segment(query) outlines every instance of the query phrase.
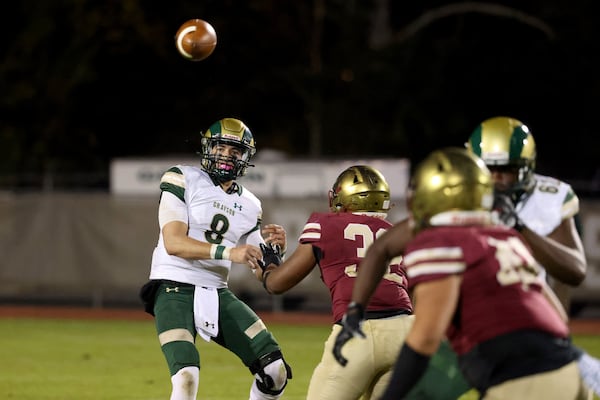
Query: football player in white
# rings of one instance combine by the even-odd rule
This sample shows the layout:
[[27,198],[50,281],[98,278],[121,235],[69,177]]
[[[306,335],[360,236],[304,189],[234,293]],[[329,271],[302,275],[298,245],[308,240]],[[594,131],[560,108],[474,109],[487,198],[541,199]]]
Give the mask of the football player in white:
[[235,182],[237,177],[244,175],[255,152],[255,143],[252,133],[242,121],[232,118],[225,118],[214,123],[202,136],[201,167],[180,165],[170,168],[162,177],[160,184],[161,193],[158,214],[160,233],[152,258],[150,280],[140,292],[147,311],[154,316],[159,341],[170,371],[172,384],[171,400],[196,400],[199,382],[200,358],[194,341],[198,335],[207,341],[214,341],[237,355],[255,377],[249,393],[250,400],[274,400],[280,398],[291,375],[291,369],[284,360],[279,344],[255,312],[228,290],[228,276],[232,263],[244,264],[254,269],[263,257],[259,245],[266,243],[262,235],[266,235],[268,241],[285,248],[286,243],[285,230],[279,225],[266,225],[261,233],[262,203],[248,189]]
[[571,288],[579,285],[585,277],[587,264],[582,242],[578,230],[579,199],[569,184],[554,178],[535,173],[536,155],[536,146],[534,138],[527,126],[520,121],[510,117],[501,116],[488,119],[479,124],[470,137],[466,145],[467,149],[482,159],[491,171],[495,184],[495,203],[494,208],[501,222],[520,231],[533,251],[533,255],[543,266],[548,275],[550,285],[568,312],[570,307],[570,294]]

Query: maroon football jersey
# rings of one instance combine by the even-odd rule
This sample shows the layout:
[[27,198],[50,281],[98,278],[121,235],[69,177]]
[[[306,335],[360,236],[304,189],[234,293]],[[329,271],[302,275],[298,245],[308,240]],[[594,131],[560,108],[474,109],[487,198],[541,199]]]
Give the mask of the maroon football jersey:
[[[321,257],[318,261],[322,279],[329,289],[331,296],[332,303],[333,321],[341,320],[351,298],[357,268],[367,249],[377,237],[391,227],[390,223],[380,218],[349,213],[313,213],[309,218],[299,239],[301,244],[310,244],[320,250]],[[397,263],[393,263],[388,269],[367,307],[367,311],[386,310],[397,310],[402,309],[412,311],[412,305],[407,292],[406,268]]]
[[503,227],[472,227],[457,226],[430,228],[419,233],[408,246],[404,260],[411,288],[423,282],[439,279],[452,274],[463,274],[457,310],[446,334],[457,354],[464,354],[477,344],[500,335],[520,330],[536,330],[548,332],[559,337],[568,337],[568,327],[542,293],[538,266],[528,248],[514,231]]

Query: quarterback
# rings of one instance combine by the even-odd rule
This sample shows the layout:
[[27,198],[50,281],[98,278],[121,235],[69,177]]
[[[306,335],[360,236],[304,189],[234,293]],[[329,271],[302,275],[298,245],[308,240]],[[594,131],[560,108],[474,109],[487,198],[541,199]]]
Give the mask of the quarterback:
[[244,264],[251,268],[257,268],[262,256],[259,246],[265,242],[261,233],[267,235],[271,242],[285,248],[285,231],[279,225],[269,225],[261,232],[261,202],[248,190],[234,181],[238,177],[244,175],[255,152],[254,138],[245,124],[238,119],[226,118],[214,123],[202,136],[201,167],[178,165],[171,168],[162,176],[160,184],[161,194],[158,215],[160,230],[157,244],[153,253],[149,281],[142,289],[141,296],[149,313],[155,316],[155,323],[159,341],[171,375],[172,389],[171,400],[196,400],[199,382],[200,360],[195,340],[198,335],[206,341],[214,341],[237,355],[255,378],[250,389],[249,400],[274,400],[281,397],[291,372],[273,335],[268,331],[260,318],[228,289],[228,276],[232,263]]

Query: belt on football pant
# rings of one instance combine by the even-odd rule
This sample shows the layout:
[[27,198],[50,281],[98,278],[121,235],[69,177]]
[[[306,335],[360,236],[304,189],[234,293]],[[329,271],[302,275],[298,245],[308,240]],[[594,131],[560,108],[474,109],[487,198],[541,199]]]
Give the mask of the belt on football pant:
[[[400,309],[398,310],[371,310],[365,312],[365,320],[376,319],[380,319],[393,317],[403,315],[411,315],[413,311],[404,309]],[[337,324],[341,324],[341,320],[334,322]]]

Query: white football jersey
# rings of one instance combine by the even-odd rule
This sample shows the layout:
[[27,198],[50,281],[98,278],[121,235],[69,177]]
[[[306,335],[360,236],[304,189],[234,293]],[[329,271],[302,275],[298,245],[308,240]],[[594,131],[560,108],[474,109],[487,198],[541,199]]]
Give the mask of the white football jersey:
[[570,185],[555,178],[534,174],[535,186],[529,195],[524,195],[516,206],[517,213],[522,222],[531,230],[542,236],[547,236],[552,232],[560,225],[562,221],[573,216],[579,212],[579,200]]
[[[260,232],[262,210],[260,200],[247,189],[238,184],[235,193],[227,193],[219,186],[214,184],[209,175],[198,167],[178,165],[168,170],[162,177],[160,185],[161,193],[170,192],[186,205],[187,215],[188,235],[200,241],[232,247],[244,242],[250,234]],[[226,287],[232,262],[225,260],[190,260],[170,255],[166,252],[161,231],[152,258],[150,279],[164,279],[201,286],[217,288]]]

